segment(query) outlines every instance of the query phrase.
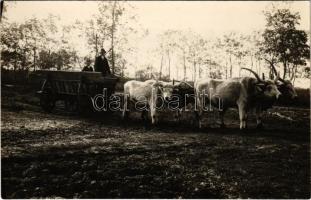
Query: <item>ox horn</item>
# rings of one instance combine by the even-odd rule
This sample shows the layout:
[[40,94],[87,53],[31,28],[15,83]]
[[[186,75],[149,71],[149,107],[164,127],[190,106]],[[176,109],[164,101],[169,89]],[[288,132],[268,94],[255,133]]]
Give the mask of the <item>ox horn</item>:
[[279,80],[284,83],[287,82],[285,80],[279,77],[278,80]]
[[290,79],[290,81],[294,81],[293,80],[295,76],[295,71],[293,69],[292,75]]
[[195,88],[193,86],[188,83],[184,81],[181,81],[181,83],[185,83],[187,85],[192,88]]
[[270,67],[275,75],[277,76],[277,71],[272,61],[269,60],[265,58],[265,59],[270,65]]
[[285,80],[281,78],[274,65],[272,61],[269,61],[269,60],[265,58],[265,60],[269,63],[272,70],[276,77],[277,75],[278,79],[279,80],[284,83],[285,83]]
[[278,72],[275,79],[274,78],[274,82],[278,82],[276,81],[280,80],[280,73]]
[[280,73],[276,71],[278,70],[275,69],[275,67],[272,63],[271,66],[273,69],[273,71],[278,78],[278,80],[284,83],[287,82],[285,80],[280,77]]
[[252,70],[247,68],[242,68],[244,67],[240,68],[248,71],[249,71],[254,74],[254,75],[257,79],[259,82],[263,82],[262,78],[261,80],[258,74]]
[[177,82],[181,83],[182,82],[174,79],[173,80],[173,84],[174,86],[176,81]]
[[175,80],[175,81],[181,83],[179,84],[183,83],[187,85],[192,88],[194,88],[192,85],[184,81],[179,81]]

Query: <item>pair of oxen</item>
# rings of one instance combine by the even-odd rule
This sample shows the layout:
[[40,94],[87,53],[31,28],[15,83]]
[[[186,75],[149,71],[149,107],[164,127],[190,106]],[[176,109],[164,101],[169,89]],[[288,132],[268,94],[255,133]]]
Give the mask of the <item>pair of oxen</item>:
[[290,81],[281,79],[277,73],[275,80],[266,80],[260,78],[257,73],[250,69],[246,68],[241,68],[249,71],[254,74],[255,78],[251,77],[240,77],[223,80],[213,79],[201,79],[195,82],[193,86],[186,82],[178,81],[166,82],[154,80],[140,81],[131,80],[124,84],[124,107],[122,115],[124,120],[127,119],[130,112],[133,108],[142,112],[142,120],[148,121],[148,113],[150,113],[151,121],[152,125],[157,124],[159,109],[169,109],[177,111],[177,117],[179,121],[181,112],[188,104],[192,104],[194,109],[195,122],[199,128],[202,128],[202,117],[205,111],[211,110],[211,107],[218,110],[220,115],[220,126],[225,128],[224,119],[224,115],[228,108],[238,107],[240,123],[240,129],[245,129],[247,126],[247,115],[249,111],[256,111],[257,128],[262,128],[262,112],[272,107],[281,94],[287,98],[293,99],[297,97],[296,91]]

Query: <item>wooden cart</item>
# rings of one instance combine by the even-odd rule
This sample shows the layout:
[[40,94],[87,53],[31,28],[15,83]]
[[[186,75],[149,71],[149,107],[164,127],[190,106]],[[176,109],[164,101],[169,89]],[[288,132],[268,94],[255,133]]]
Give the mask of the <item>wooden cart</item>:
[[91,109],[94,111],[99,111],[94,108],[94,97],[100,94],[104,94],[107,100],[115,92],[115,88],[118,78],[114,77],[103,77],[100,72],[86,72],[64,71],[40,70],[35,72],[36,76],[42,77],[42,83],[41,90],[37,92],[40,98],[40,104],[43,109],[48,112],[51,112],[55,106],[57,101],[61,100],[64,101],[66,108],[71,108],[71,110],[83,111],[87,109]]

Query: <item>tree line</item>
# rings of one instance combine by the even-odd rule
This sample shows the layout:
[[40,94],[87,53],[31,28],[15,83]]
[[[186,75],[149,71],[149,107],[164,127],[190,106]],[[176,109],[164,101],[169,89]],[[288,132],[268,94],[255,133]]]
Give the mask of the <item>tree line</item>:
[[[297,29],[300,19],[299,13],[293,13],[288,9],[272,9],[274,10],[264,12],[266,20],[266,26],[264,30],[254,31],[248,34],[231,31],[212,39],[208,39],[201,35],[190,30],[168,30],[158,36],[159,46],[150,54],[155,54],[158,61],[155,66],[155,60],[151,60],[144,69],[137,72],[137,77],[148,77],[155,76],[168,80],[174,78],[194,81],[199,78],[207,77],[212,78],[229,78],[241,75],[241,67],[246,67],[255,71],[259,74],[265,73],[272,79],[275,77],[274,68],[280,73],[281,77],[293,80],[297,77],[310,77],[310,67],[307,66],[307,62],[310,56],[310,48],[308,44],[308,36],[306,31]],[[176,63],[172,67],[172,60]],[[174,76],[171,72],[175,72]]]
[[[35,17],[28,19],[21,23],[14,22],[10,22],[4,16],[1,23],[1,64],[2,68],[7,69],[11,69],[15,71],[26,70],[49,69],[61,70],[82,69],[84,63],[85,55],[80,55],[79,48],[83,48],[87,53],[86,57],[93,58],[97,55],[99,49],[107,46],[111,48],[105,51],[109,51],[108,58],[111,64],[112,72],[121,76],[124,74],[124,70],[127,63],[125,56],[128,53],[133,51],[133,47],[128,44],[128,36],[137,32],[137,28],[133,22],[131,27],[128,25],[129,21],[135,21],[135,15],[130,15],[131,6],[128,2],[120,1],[109,1],[105,2],[98,2],[98,14],[94,14],[92,20],[80,21],[78,20],[70,25],[62,25],[60,17],[50,14],[44,19],[39,19]],[[87,45],[76,45],[77,41]],[[80,42],[83,40],[87,42]]]
[[100,48],[110,46],[108,57],[112,72],[124,78],[126,69],[135,69],[135,76],[140,79],[157,78],[165,80],[170,80],[174,78],[194,81],[199,78],[207,77],[214,78],[228,78],[241,75],[241,67],[248,67],[259,73],[267,72],[271,79],[274,75],[271,65],[281,72],[281,77],[293,79],[298,76],[310,77],[310,68],[306,66],[310,54],[309,39],[306,31],[297,29],[300,22],[300,13],[294,13],[289,9],[274,9],[264,12],[266,23],[265,29],[247,34],[236,32],[229,32],[212,39],[203,36],[191,30],[167,30],[157,36],[157,47],[148,51],[148,60],[138,71],[135,63],[128,58],[137,54],[137,48],[128,40],[144,38],[149,36],[143,27],[137,23],[137,17],[133,11],[133,6],[127,1],[109,1],[107,2],[98,2],[98,12],[89,20],[84,21],[80,20],[70,25],[61,25],[60,18],[51,14],[46,19],[31,18],[21,23],[10,22],[4,17],[1,22],[1,67],[16,71],[21,70],[54,69],[59,70],[68,70],[77,68],[82,69],[84,62],[84,56],[80,55],[76,42],[78,38],[85,40],[86,45],[81,47],[87,52],[87,56],[94,58]]

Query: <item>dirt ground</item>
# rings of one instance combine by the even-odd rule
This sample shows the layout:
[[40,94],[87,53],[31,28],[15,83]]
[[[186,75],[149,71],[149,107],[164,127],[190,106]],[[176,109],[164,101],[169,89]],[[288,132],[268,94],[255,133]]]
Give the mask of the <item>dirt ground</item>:
[[190,123],[191,113],[186,113],[180,124],[174,121],[170,113],[162,113],[160,125],[147,130],[135,115],[128,124],[122,124],[118,112],[108,116],[82,116],[65,112],[60,108],[50,114],[43,112],[38,105],[37,99],[28,95],[26,91],[16,94],[14,89],[2,88],[1,138],[2,198],[166,198],[310,198],[310,108],[274,108],[265,114],[265,130],[256,130],[254,116],[250,116],[248,130],[243,132],[238,129],[238,113],[232,109],[226,116],[227,129],[221,129],[214,125],[216,117],[211,113],[206,116],[206,129],[196,130]]

